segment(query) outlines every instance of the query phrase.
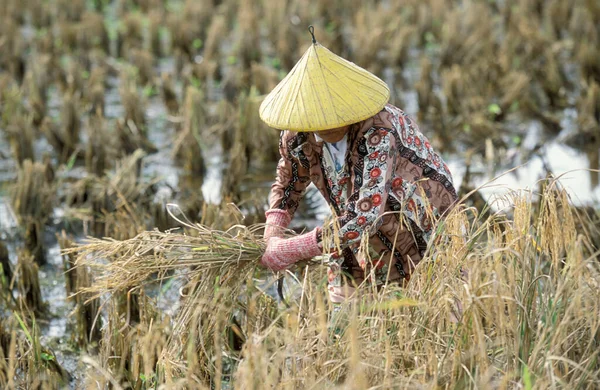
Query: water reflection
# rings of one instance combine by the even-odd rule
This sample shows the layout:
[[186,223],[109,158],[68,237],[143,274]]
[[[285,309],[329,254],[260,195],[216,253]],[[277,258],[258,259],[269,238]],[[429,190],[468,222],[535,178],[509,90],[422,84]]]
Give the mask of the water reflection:
[[[549,174],[558,179],[563,188],[567,191],[575,205],[590,205],[596,203],[600,198],[599,177],[598,170],[599,166],[598,155],[598,149],[583,152],[570,147],[559,141],[553,141],[546,144],[536,153],[532,155],[513,171],[496,178],[485,174],[480,174],[473,179],[473,186],[477,187],[490,183],[480,191],[486,200],[491,201],[511,191],[522,189],[536,191],[539,186],[539,181],[545,179]],[[465,167],[459,158],[454,157],[449,160],[449,166],[455,178],[455,186],[460,186],[464,177]],[[485,172],[484,164],[480,161],[473,169]],[[501,168],[506,171],[514,167],[505,165]]]

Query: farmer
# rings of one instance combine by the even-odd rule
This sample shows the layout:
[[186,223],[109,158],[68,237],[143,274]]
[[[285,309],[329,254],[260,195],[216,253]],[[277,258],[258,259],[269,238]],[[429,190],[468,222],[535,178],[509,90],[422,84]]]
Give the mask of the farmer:
[[[276,180],[271,189],[264,236],[268,243],[261,263],[274,271],[282,271],[298,261],[329,253],[328,288],[332,302],[341,302],[353,293],[354,288],[365,280],[380,285],[390,282],[405,283],[422,258],[436,222],[453,206],[457,198],[448,167],[419,130],[416,123],[401,110],[387,103],[391,92],[386,84],[373,74],[334,54],[315,41],[313,30],[309,28],[313,38],[312,44],[288,75],[267,95],[260,108],[260,118],[271,127],[282,130],[279,149],[281,156],[277,169]],[[310,182],[314,184],[334,211],[335,221],[293,238],[284,239],[282,232],[289,224]]]

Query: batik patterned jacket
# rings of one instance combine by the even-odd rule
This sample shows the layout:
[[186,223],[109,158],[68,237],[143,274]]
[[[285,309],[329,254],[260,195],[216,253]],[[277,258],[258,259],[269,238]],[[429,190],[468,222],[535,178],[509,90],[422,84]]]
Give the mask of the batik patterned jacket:
[[[351,126],[348,135],[348,144],[343,172],[334,175],[324,156],[323,142],[317,142],[313,133],[283,131],[280,138],[281,158],[277,168],[277,176],[271,190],[270,208],[286,210],[292,218],[308,185],[314,183],[336,214],[340,247],[327,249],[333,253],[328,275],[330,284],[338,286],[342,283],[360,283],[368,276],[380,284],[389,276],[389,282],[407,280],[415,267],[422,258],[436,221],[452,207],[457,199],[450,172],[442,159],[432,148],[428,140],[419,130],[415,122],[399,109],[387,104],[377,115]],[[368,237],[368,245],[360,245],[362,237]]]

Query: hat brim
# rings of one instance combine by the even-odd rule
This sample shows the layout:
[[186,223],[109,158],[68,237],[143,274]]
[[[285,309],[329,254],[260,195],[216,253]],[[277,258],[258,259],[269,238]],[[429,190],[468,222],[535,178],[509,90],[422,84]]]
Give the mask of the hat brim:
[[332,129],[360,122],[378,113],[389,101],[390,91],[387,85],[379,78],[361,67],[334,54],[316,42],[311,45],[291,71],[264,99],[259,109],[260,118],[273,129],[303,132],[312,132]]

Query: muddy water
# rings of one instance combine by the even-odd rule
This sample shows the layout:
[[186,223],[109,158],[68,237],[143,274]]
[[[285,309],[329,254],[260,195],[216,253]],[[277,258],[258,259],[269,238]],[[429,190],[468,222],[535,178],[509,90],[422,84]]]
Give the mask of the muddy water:
[[[571,137],[577,130],[574,119],[567,110],[563,116],[562,124],[563,129],[554,139],[545,139],[544,130],[539,122],[533,121],[523,124],[526,129],[524,138],[520,147],[505,152],[501,161],[490,161],[483,158],[472,160],[471,173],[474,177],[473,182],[475,187],[482,186],[480,191],[484,198],[490,202],[500,199],[506,194],[519,190],[530,191],[538,191],[543,181],[548,177],[557,178],[559,187],[564,188],[570,196],[573,203],[579,206],[597,205],[600,199],[600,187],[598,183],[598,171],[600,167],[597,160],[598,150],[585,152],[567,145],[564,141]],[[461,156],[454,155],[448,157],[448,164],[454,176],[456,187],[460,186],[465,173],[465,167]]]

